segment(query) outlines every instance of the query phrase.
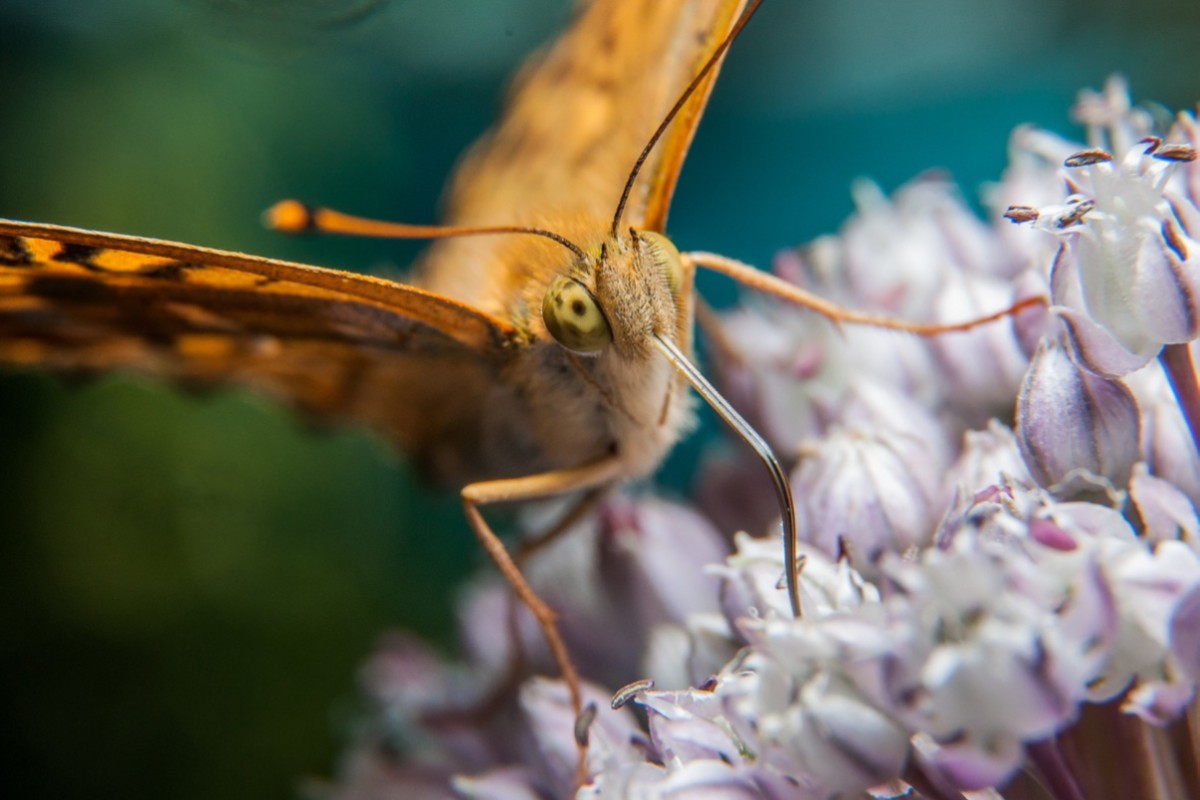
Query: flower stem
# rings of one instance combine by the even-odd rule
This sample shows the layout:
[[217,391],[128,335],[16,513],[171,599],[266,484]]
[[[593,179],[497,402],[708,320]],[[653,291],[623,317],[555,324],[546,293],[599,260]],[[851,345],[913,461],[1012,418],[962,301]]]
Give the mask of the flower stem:
[[1148,769],[1148,778],[1155,791],[1154,796],[1167,798],[1191,796],[1184,787],[1183,777],[1179,769],[1178,761],[1166,731],[1152,725],[1142,725],[1140,731],[1140,743],[1143,756]]
[[1056,800],[1085,800],[1084,795],[1069,766],[1062,756],[1055,739],[1049,738],[1026,746],[1031,761],[1035,764],[1051,792]]
[[1192,363],[1189,343],[1165,345],[1160,353],[1159,359],[1170,382],[1180,408],[1188,425],[1195,446],[1200,454],[1200,386]]

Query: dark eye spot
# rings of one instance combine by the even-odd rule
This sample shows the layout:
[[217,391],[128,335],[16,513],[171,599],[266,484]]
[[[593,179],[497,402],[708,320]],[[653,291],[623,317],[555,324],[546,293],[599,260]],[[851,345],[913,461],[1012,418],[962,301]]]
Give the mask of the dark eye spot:
[[581,317],[585,315],[586,311],[585,304],[580,300],[575,300],[572,304],[572,310],[576,315]]

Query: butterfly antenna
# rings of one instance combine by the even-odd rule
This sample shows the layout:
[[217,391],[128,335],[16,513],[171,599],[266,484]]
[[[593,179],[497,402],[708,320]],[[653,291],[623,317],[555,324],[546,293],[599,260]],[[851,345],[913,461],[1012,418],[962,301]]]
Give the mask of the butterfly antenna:
[[436,239],[478,235],[503,234],[527,234],[540,236],[553,241],[570,250],[581,261],[586,257],[582,248],[559,234],[540,228],[524,226],[492,226],[474,227],[414,225],[374,220],[355,216],[325,208],[313,208],[293,199],[279,202],[263,213],[263,222],[267,228],[287,233],[317,232],[380,238],[421,239]]
[[695,365],[668,339],[655,335],[653,341],[660,351],[714,410],[754,451],[768,469],[781,509],[781,525],[784,539],[785,573],[787,591],[793,615],[797,618],[802,617],[799,590],[799,568],[795,505],[790,483],[782,466],[769,445],[703,375]]
[[650,138],[640,153],[628,177],[612,220],[611,235],[616,238],[620,223],[634,184],[650,153],[687,102],[705,79],[719,63],[725,53],[744,28],[761,4],[763,0],[753,0],[726,37],[718,46],[682,93]]

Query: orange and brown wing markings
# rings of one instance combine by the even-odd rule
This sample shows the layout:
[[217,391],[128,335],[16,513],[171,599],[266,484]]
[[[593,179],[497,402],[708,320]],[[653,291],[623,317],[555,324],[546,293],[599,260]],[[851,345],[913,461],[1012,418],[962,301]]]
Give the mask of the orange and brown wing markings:
[[254,387],[319,417],[354,421],[370,426],[420,458],[441,437],[455,435],[452,426],[470,412],[459,408],[478,393],[457,391],[451,377],[468,387],[488,386],[518,343],[514,327],[463,305],[410,287],[374,278],[164,242],[61,228],[0,221],[0,364],[86,374],[122,370],[173,380],[191,386],[237,383]]
[[39,278],[93,276],[93,282],[143,287],[148,296],[157,292],[169,297],[180,286],[200,297],[203,289],[229,293],[231,300],[239,290],[261,295],[265,306],[283,296],[325,299],[330,314],[348,304],[360,310],[373,309],[381,315],[423,324],[469,348],[483,350],[501,348],[514,340],[517,331],[509,323],[449,298],[392,281],[364,275],[164,241],[54,226],[0,220],[0,265],[11,268],[2,280],[9,283],[33,266]]
[[[206,286],[189,279],[163,276],[187,275],[188,265],[171,264],[151,275],[94,277],[57,274],[34,275],[11,285],[0,284],[0,297],[40,301],[43,311],[56,310],[64,329],[59,334],[69,336],[71,326],[105,324],[117,332],[165,342],[179,336],[202,333],[232,336],[270,336],[278,339],[335,341],[382,350],[411,350],[414,332],[421,329],[411,321],[368,305],[358,305],[336,298],[297,294],[285,283],[251,289]],[[17,306],[0,301],[0,332],[10,333],[22,318],[10,310]]]
[[28,266],[34,263],[35,259],[33,254],[28,250],[23,239],[18,237],[6,236],[0,238],[0,266],[19,267]]

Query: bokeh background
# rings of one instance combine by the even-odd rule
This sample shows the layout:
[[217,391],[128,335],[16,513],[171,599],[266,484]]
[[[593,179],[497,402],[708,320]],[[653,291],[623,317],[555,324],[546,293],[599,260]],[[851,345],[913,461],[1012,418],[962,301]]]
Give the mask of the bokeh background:
[[[461,579],[482,564],[454,498],[429,493],[407,466],[364,432],[311,430],[257,398],[231,390],[198,397],[119,377],[74,386],[38,375],[0,376],[0,783],[11,797],[286,798],[307,778],[329,774],[355,716],[355,669],[383,630],[402,627],[452,648],[452,600]],[[419,245],[279,237],[257,226],[261,209],[290,195],[373,216],[409,221],[433,220],[441,183],[458,153],[494,118],[506,78],[527,53],[561,27],[570,11],[562,0],[5,0],[0,5],[0,215],[135,233],[387,274],[403,269]],[[669,230],[681,247],[710,249],[766,265],[773,251],[834,230],[851,209],[850,181],[868,175],[890,190],[929,167],[951,170],[973,202],[980,183],[999,176],[1011,127],[1029,121],[1071,134],[1067,111],[1077,90],[1123,71],[1140,100],[1181,108],[1200,100],[1200,7],[1192,0],[1014,0],[965,4],[958,0],[772,0],[733,50],[683,176]],[[692,463],[722,435],[710,428],[680,449],[662,472],[662,491],[685,495]],[[701,290],[730,303],[731,289],[714,280]]]

